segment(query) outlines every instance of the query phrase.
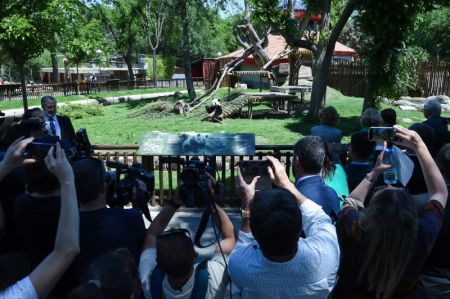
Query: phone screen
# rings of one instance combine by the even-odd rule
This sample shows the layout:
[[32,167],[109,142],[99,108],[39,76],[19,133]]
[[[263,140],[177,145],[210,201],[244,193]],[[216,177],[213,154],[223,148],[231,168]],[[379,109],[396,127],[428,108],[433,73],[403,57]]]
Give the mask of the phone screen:
[[260,191],[272,188],[272,183],[271,179],[269,175],[268,168],[270,165],[269,161],[265,160],[247,160],[238,162],[238,166],[239,166],[244,180],[247,184],[251,183],[254,177],[258,176],[260,177],[257,182],[255,188],[256,191]]
[[370,127],[368,132],[368,136],[370,141],[385,141],[383,140],[391,141],[395,139],[395,129],[391,127]]

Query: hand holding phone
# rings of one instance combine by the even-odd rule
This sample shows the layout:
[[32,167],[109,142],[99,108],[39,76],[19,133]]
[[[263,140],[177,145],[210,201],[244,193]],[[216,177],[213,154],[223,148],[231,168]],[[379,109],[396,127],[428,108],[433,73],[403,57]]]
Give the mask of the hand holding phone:
[[253,178],[258,176],[260,177],[257,182],[255,188],[256,191],[260,191],[272,188],[272,182],[268,171],[268,167],[270,167],[269,161],[265,160],[248,160],[244,161],[237,162],[239,167],[243,178],[246,183],[249,184],[252,182]]
[[396,129],[392,127],[370,127],[368,133],[368,139],[371,141],[395,141],[396,139]]

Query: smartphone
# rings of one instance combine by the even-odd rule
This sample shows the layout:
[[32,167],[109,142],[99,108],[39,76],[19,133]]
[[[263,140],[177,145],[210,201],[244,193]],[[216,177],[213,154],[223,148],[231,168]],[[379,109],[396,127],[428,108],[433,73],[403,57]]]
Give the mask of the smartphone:
[[256,191],[260,191],[270,189],[272,188],[272,182],[269,174],[268,169],[270,165],[269,161],[265,160],[247,160],[243,161],[239,161],[237,166],[239,166],[244,180],[247,184],[251,183],[254,177],[258,176],[260,177],[257,182],[255,188]]
[[49,136],[47,135],[40,139],[36,139],[28,145],[22,153],[22,156],[26,159],[33,158],[40,161],[45,159],[47,155],[49,150],[52,146],[56,147],[56,143],[61,141],[60,140],[58,136]]
[[396,132],[395,128],[391,127],[370,127],[368,133],[368,137],[370,141],[390,141],[397,140],[395,136]]

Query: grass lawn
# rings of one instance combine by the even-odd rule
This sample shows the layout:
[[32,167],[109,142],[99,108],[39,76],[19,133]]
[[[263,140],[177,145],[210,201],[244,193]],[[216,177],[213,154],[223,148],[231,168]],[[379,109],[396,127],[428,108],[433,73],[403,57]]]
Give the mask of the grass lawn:
[[[141,115],[136,117],[136,112],[142,111],[146,105],[156,101],[144,100],[103,107],[104,115],[91,116],[73,120],[75,129],[86,128],[92,144],[138,144],[143,134],[150,131],[175,132],[185,132],[192,131],[197,132],[252,133],[256,134],[256,144],[261,145],[289,145],[294,143],[299,137],[310,134],[311,127],[318,124],[318,121],[312,122],[307,121],[302,115],[288,116],[280,118],[252,119],[225,119],[222,124],[201,121],[201,115],[205,112],[204,107],[200,107],[197,113],[185,116],[177,116],[173,115],[165,116],[153,114],[149,116]],[[326,104],[335,106],[341,117],[341,122],[337,125],[343,132],[343,142],[349,142],[351,133],[358,130],[358,122],[364,99],[344,96],[335,90],[329,89]],[[415,122],[422,122],[424,118],[422,112],[410,111],[404,111],[396,108],[398,123],[406,127]],[[222,89],[215,97],[219,97],[227,93],[226,89]],[[267,108],[264,104],[255,109]],[[389,105],[382,104],[381,108],[385,108]],[[450,117],[450,113],[445,113],[446,117]]]
[[[179,90],[185,90],[185,88],[165,88],[155,89],[141,89],[118,91],[111,91],[95,93],[91,93],[87,95],[56,96],[55,97],[59,103],[64,102],[69,102],[78,100],[91,99],[98,99],[115,96],[121,96],[139,94],[149,94],[167,92],[173,92]],[[0,101],[0,110],[23,108],[23,104],[21,100],[17,100],[13,101]],[[31,106],[37,105],[40,106],[40,99],[28,99],[28,105]]]

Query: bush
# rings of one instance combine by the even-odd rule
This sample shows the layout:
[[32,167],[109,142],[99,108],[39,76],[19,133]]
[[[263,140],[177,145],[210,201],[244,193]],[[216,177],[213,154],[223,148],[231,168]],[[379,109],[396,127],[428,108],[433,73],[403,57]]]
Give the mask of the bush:
[[63,105],[59,107],[58,108],[58,112],[62,115],[68,116],[72,119],[81,119],[85,117],[96,116],[100,116],[104,115],[104,113],[103,106],[99,105],[92,106],[88,105],[73,104],[69,104],[67,105]]
[[[165,57],[157,56],[157,78],[160,79],[171,79],[173,75],[175,66],[176,64],[176,58],[172,56]],[[147,75],[150,80],[153,80],[153,57],[149,57],[148,56],[147,61],[148,66]]]

